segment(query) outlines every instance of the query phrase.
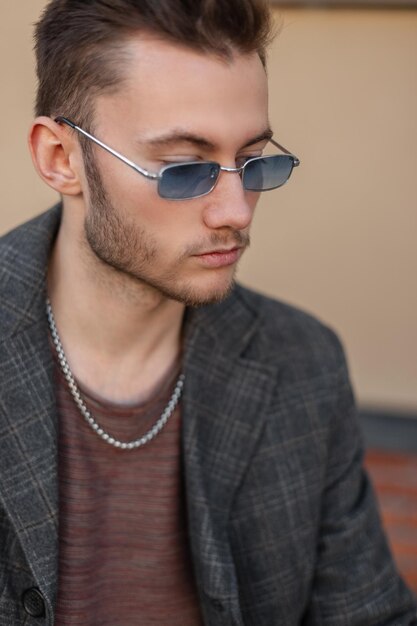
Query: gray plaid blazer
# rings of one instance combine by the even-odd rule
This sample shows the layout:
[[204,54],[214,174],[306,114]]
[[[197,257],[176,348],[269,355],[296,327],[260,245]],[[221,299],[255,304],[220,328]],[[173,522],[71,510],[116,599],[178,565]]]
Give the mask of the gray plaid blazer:
[[[394,568],[381,528],[371,487],[361,468],[361,444],[342,350],[335,334],[310,316],[239,287],[224,302],[188,312],[184,366],[186,385],[183,400],[183,445],[190,542],[205,626],[323,626],[408,625],[417,623],[413,599]],[[0,241],[0,626],[53,625],[57,578],[58,495],[57,490],[57,422],[45,306],[45,277],[48,255],[61,218],[59,206],[6,235]]]

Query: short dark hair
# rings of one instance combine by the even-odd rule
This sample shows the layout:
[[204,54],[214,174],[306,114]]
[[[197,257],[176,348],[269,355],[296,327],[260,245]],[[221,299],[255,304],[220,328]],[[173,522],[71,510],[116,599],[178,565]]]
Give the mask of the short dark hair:
[[128,37],[140,31],[153,33],[168,41],[180,43],[194,50],[216,54],[226,59],[230,58],[233,50],[243,53],[257,52],[265,66],[266,48],[273,35],[272,19],[267,0],[50,0],[36,26],[35,32],[38,85],[36,104],[36,115],[64,115],[74,118],[79,124],[91,122],[93,97],[101,93],[111,91],[121,82],[121,63],[123,59],[123,45]]

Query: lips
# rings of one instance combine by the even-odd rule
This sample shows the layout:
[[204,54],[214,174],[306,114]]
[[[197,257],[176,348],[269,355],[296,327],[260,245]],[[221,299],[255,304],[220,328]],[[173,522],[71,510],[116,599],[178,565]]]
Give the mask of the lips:
[[203,256],[211,254],[226,254],[234,251],[240,249],[240,247],[238,246],[233,246],[233,247],[221,249],[217,249],[211,250],[204,252],[198,254],[197,256]]
[[233,264],[237,262],[243,252],[243,247],[234,247],[227,249],[218,249],[206,252],[195,256],[204,266],[214,268],[225,267]]

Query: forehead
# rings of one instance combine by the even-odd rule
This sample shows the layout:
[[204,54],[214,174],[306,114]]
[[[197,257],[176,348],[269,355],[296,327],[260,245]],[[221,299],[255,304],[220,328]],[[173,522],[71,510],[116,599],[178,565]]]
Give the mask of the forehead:
[[268,96],[265,70],[257,54],[246,55],[234,53],[229,61],[209,53],[202,53],[146,35],[140,35],[127,41],[127,57],[122,69],[123,79],[115,93],[99,96],[96,102],[96,122],[100,125],[117,124],[122,131],[144,134],[158,132],[180,127],[207,137],[212,140],[225,136],[240,143],[246,137],[254,137],[268,126]]

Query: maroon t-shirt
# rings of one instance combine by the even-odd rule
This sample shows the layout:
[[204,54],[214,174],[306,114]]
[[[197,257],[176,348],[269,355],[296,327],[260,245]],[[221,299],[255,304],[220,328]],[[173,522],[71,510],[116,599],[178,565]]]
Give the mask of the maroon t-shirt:
[[[198,626],[202,624],[188,543],[184,491],[182,480],[180,435],[181,414],[179,405],[160,433],[146,445],[133,451],[116,449],[103,441],[86,423],[72,397],[59,366],[55,360],[59,433],[59,575],[55,626],[73,625],[92,626]],[[178,376],[178,364],[150,396],[136,406],[122,406],[103,401],[82,388],[83,398],[96,421],[115,438],[129,441],[140,437],[155,423],[169,400]]]

